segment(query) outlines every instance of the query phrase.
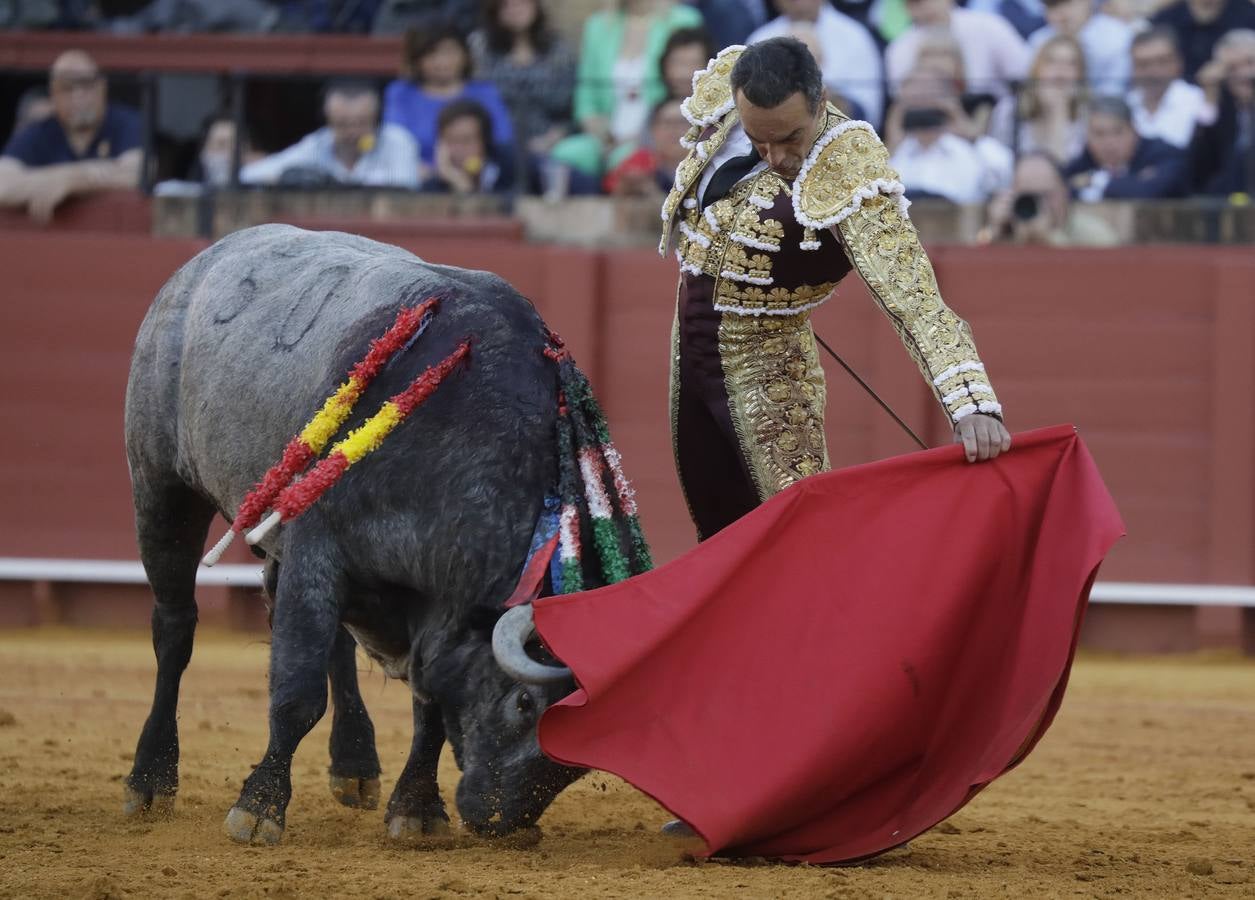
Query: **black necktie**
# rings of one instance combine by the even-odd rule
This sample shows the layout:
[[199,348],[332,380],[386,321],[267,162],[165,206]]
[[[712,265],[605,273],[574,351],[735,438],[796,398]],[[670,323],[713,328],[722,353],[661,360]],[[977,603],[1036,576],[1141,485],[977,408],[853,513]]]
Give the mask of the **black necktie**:
[[702,208],[706,207],[726,196],[733,187],[762,159],[754,148],[749,153],[729,159],[717,169],[707,186],[702,198]]

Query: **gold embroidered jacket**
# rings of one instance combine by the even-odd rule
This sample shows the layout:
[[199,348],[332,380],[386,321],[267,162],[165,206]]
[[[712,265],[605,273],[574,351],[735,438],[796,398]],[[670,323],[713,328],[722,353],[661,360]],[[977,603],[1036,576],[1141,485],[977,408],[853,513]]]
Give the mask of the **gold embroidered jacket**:
[[744,47],[734,46],[724,50],[694,77],[694,92],[681,107],[691,126],[683,142],[690,152],[677,169],[674,185],[663,205],[662,254],[674,239],[682,273],[714,278],[714,307],[726,314],[746,316],[795,315],[811,310],[828,298],[851,267],[856,268],[953,422],[976,411],[1000,417],[1002,411],[977,354],[969,327],[941,299],[932,267],[908,217],[903,185],[889,163],[889,153],[869,123],[850,119],[829,104],[820,134],[793,184],[768,169],[741,181],[723,198],[699,210],[697,191],[704,170],[738,122],[730,85],[731,70]]

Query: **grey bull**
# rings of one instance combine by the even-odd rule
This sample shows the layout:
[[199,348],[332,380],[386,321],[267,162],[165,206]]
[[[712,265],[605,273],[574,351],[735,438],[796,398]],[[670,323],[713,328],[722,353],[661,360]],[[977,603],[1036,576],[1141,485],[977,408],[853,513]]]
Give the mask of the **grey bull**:
[[125,810],[132,815],[170,808],[177,790],[179,750],[176,716],[180,678],[190,659],[196,622],[195,573],[214,516],[233,517],[243,498],[403,307],[436,296],[441,303],[422,334],[387,364],[358,403],[342,435],[469,337],[471,357],[373,453],[352,468],[306,512],[261,540],[273,603],[268,747],[227,816],[227,833],[237,841],[275,843],[284,832],[292,753],[326,710],[329,682],[334,701],[329,763],[333,793],[347,805],[370,807],[378,803],[380,770],[371,722],[357,688],[354,641],[390,675],[408,680],[413,692],[414,735],[410,756],[386,807],[387,830],[393,835],[447,831],[448,817],[436,781],[436,762],[447,739],[463,772],[456,799],[462,822],[477,832],[499,834],[530,826],[579,771],[552,763],[539,751],[535,722],[546,707],[573,687],[568,672],[525,655],[526,627],[498,629],[499,658],[493,658],[493,633],[523,564],[535,524],[557,476],[555,433],[559,386],[556,366],[544,355],[549,333],[529,301],[491,274],[429,264],[400,249],[350,235],[271,225],[244,230],[220,241],[180,268],[156,297],[137,337],[126,400],[126,440],[141,557],[155,595],[152,625],[157,668],[155,695],[126,784]]

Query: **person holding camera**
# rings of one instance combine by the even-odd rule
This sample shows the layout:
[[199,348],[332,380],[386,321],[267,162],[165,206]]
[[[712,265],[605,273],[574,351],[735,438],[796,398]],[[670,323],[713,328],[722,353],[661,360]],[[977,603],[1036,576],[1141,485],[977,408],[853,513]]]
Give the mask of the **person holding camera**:
[[1112,246],[1120,243],[1119,236],[1113,227],[1103,219],[1072,203],[1065,180],[1051,156],[1041,150],[1024,154],[1017,163],[1011,189],[997,194],[990,202],[987,212],[987,223],[978,235],[978,242],[985,244],[999,242],[1067,247],[1087,246],[1091,247]]
[[918,68],[905,79],[886,126],[887,143],[892,153],[890,165],[898,171],[910,197],[937,197],[961,204],[984,203],[995,190],[1009,183],[1014,160],[1009,149],[986,135],[967,135],[961,129],[967,118],[952,82],[927,69]]

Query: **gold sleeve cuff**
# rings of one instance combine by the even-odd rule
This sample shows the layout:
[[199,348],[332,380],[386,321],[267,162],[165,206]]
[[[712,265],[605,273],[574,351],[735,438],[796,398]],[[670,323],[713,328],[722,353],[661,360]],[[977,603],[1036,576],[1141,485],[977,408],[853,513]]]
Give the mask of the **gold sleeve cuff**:
[[952,422],[977,412],[1001,418],[1002,410],[976,351],[969,326],[944,303],[937,286],[934,271],[897,196],[879,194],[865,199],[837,225],[846,253],[867,284],[876,303],[888,317]]

